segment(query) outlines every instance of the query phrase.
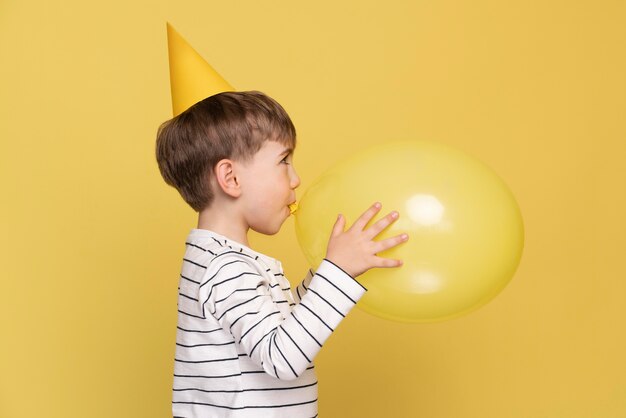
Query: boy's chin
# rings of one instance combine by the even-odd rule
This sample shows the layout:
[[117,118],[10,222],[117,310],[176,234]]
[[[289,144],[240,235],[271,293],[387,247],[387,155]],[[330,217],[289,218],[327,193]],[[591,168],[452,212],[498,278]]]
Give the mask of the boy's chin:
[[265,225],[261,227],[259,227],[251,226],[251,230],[252,229],[256,232],[266,235],[273,235],[277,234],[280,230],[286,218],[279,223],[280,224],[270,225]]
[[280,226],[276,227],[278,228],[257,228],[251,227],[255,232],[260,233],[264,235],[273,235],[277,234],[280,230]]
[[284,213],[280,214],[282,215],[279,219],[275,219],[275,222],[273,223],[268,222],[268,223],[261,225],[250,225],[250,229],[254,230],[255,232],[260,233],[266,235],[273,235],[277,234],[280,230],[285,221],[291,216],[291,212],[288,206],[285,206]]

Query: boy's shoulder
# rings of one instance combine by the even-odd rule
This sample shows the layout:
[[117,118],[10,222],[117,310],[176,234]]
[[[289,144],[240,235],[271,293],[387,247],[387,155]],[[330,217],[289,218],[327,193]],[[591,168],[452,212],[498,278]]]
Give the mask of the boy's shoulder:
[[278,260],[256,251],[244,245],[212,231],[204,229],[192,229],[186,240],[186,257],[210,270],[218,269],[225,264],[235,260],[242,261],[251,266],[263,270],[272,269],[282,270],[282,265]]

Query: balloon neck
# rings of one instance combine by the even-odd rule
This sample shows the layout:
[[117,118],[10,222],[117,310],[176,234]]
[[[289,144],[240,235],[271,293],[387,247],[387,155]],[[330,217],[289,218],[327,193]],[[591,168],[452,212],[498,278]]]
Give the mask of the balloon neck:
[[298,209],[298,203],[294,203],[289,205],[290,214],[293,215],[295,214]]

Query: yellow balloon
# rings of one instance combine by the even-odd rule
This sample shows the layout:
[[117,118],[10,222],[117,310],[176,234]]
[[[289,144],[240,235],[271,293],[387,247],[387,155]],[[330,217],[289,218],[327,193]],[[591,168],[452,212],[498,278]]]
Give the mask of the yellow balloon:
[[384,207],[371,224],[394,209],[400,213],[399,218],[375,239],[380,240],[406,232],[410,235],[409,241],[377,255],[387,258],[402,259],[405,264],[398,268],[374,268],[357,278],[368,290],[357,306],[370,313],[391,320],[414,323],[441,321],[459,316],[480,307],[496,296],[508,283],[517,269],[523,248],[524,232],[520,210],[510,190],[497,174],[483,163],[459,150],[442,144],[424,141],[402,141],[365,149],[327,171],[310,186],[302,197],[295,215],[298,241],[310,265],[315,268],[324,258],[332,227],[339,213],[345,215],[348,228],[369,207],[378,200]]

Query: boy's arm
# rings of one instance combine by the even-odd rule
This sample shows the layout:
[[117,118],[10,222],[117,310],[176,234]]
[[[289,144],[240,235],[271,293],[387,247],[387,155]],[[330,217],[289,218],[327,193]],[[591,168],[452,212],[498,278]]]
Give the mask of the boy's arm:
[[217,272],[203,286],[208,293],[203,304],[205,315],[213,315],[224,329],[229,331],[248,356],[269,374],[280,379],[293,380],[305,371],[329,336],[367,290],[339,267],[325,259],[310,280],[306,292],[290,313],[284,318],[271,296],[267,281],[260,273],[255,260],[233,254],[222,258]]

